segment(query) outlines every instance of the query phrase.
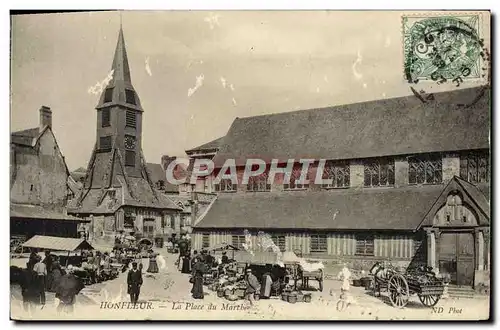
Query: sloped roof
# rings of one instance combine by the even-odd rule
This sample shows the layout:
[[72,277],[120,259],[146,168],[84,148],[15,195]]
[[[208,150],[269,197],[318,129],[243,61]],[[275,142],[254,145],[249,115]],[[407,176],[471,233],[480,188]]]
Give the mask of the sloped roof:
[[194,226],[198,228],[206,228],[289,229],[372,230],[414,230],[420,223],[443,189],[443,184],[434,186],[391,188],[377,188],[356,190],[352,189],[313,191],[291,191],[260,193],[221,193],[201,221]]
[[166,182],[166,174],[161,164],[151,163],[147,163],[147,168],[149,169],[151,176],[151,180],[154,182],[160,181],[161,180],[165,182]]
[[467,203],[475,212],[477,216],[477,224],[480,226],[485,226],[490,224],[490,206],[486,196],[483,193],[478,187],[456,176],[454,176],[448,183],[436,199],[432,206],[428,210],[426,214],[417,227],[417,229],[426,226],[433,226],[434,222],[434,216],[439,209],[444,205],[449,194],[455,191],[460,191],[463,193],[464,203]]
[[489,190],[487,194],[480,189],[475,185],[458,177],[455,178],[464,189],[478,205],[479,208],[490,218],[490,211]]
[[91,244],[87,241],[83,239],[49,236],[36,235],[30,239],[23,244],[23,247],[31,248],[35,248],[48,250],[63,251],[73,251],[81,249],[92,250],[94,249]]
[[37,126],[36,128],[32,128],[14,132],[11,133],[11,141],[12,143],[26,146],[32,146],[33,139],[37,138],[40,134],[40,130]]
[[74,180],[77,182],[78,182],[84,178],[86,174],[85,172],[81,173],[83,172],[71,172],[70,175],[73,179]]
[[414,95],[396,98],[322,108],[235,119],[222,143],[220,148],[214,159],[215,165],[220,168],[226,159],[235,159],[237,165],[244,165],[247,158],[259,158],[268,161],[275,159],[283,160],[304,158],[319,159],[350,159],[376,157],[403,154],[489,148],[490,114],[490,91],[480,87],[435,93],[433,101],[423,102]]
[[67,214],[66,209],[63,208],[59,209],[54,209],[37,205],[26,204],[22,204],[10,203],[10,217],[17,218],[35,219],[54,220],[74,221],[83,222],[89,222],[83,219],[72,216]]
[[197,147],[192,148],[186,151],[187,154],[197,151],[202,151],[207,150],[218,149],[220,146],[224,138],[225,137],[221,137],[204,144]]

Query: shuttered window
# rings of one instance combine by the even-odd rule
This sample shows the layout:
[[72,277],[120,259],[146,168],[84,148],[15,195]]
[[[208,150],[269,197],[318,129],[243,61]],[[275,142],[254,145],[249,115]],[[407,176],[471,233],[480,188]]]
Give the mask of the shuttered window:
[[135,111],[128,110],[127,112],[126,110],[126,125],[127,127],[136,128],[136,115]]
[[104,103],[107,103],[112,102],[113,90],[113,89],[111,86],[110,88],[106,88],[104,98]]
[[285,252],[286,251],[285,236],[286,235],[272,235],[271,238],[274,244],[279,248],[281,252]]
[[125,91],[126,97],[126,103],[133,105],[137,105],[136,104],[135,94],[134,91],[126,89]]
[[102,110],[101,111],[101,121],[102,127],[109,127],[110,125],[110,109],[104,109]]
[[99,144],[100,142],[99,149],[102,151],[107,151],[111,150],[111,136],[106,136],[104,137],[100,137]]
[[310,240],[310,252],[327,252],[327,236],[325,235],[311,235]]
[[202,248],[209,248],[210,246],[210,235],[208,234],[203,234],[202,237]]
[[374,254],[374,236],[372,235],[367,235],[360,234],[356,235],[356,255],[371,256],[375,255]]
[[245,242],[245,236],[243,235],[232,235],[232,245],[237,248],[240,249],[242,249]]
[[135,166],[135,153],[136,152],[127,150],[126,152],[125,150],[125,166]]

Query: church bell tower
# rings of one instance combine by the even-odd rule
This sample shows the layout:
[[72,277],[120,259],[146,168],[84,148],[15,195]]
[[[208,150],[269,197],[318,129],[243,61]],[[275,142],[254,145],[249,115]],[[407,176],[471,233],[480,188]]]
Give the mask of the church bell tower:
[[130,71],[124,37],[121,25],[111,70],[112,70],[112,78],[102,93],[96,107],[97,113],[97,119],[96,142],[97,152],[102,153],[112,152],[116,149],[124,164],[126,174],[133,177],[140,177],[141,165],[142,120],[143,110],[141,106],[140,100],[132,84]]

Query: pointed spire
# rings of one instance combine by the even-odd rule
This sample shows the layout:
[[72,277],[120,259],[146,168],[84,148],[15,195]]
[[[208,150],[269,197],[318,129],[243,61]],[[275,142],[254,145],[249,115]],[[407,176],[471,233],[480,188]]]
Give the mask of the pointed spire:
[[121,14],[120,12],[120,25],[117,43],[111,69],[112,69],[112,78],[111,79],[102,93],[98,104],[96,108],[99,109],[104,107],[108,107],[112,105],[123,105],[139,111],[143,111],[140,102],[140,100],[131,82],[131,76],[124,36],[122,25]]
[[131,78],[130,71],[124,38],[122,26],[120,20],[120,27],[118,39],[114,57],[112,65],[113,75],[113,81],[121,81],[131,83]]

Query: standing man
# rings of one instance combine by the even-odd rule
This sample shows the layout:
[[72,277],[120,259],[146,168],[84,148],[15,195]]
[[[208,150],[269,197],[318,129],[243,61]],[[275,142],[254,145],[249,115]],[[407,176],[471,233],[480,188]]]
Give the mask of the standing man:
[[137,267],[137,262],[134,261],[132,264],[132,269],[129,271],[127,279],[128,288],[128,292],[132,301],[130,302],[134,304],[138,302],[138,300],[140,292],[140,288],[143,282],[142,278],[142,274],[141,272]]
[[36,280],[36,286],[38,290],[38,292],[40,296],[40,304],[45,305],[46,298],[45,297],[45,289],[47,273],[47,269],[46,265],[42,262],[42,258],[38,255],[37,256],[37,263],[34,265],[33,270],[35,272]]
[[255,293],[260,291],[260,284],[250,268],[249,267],[246,271],[247,276],[246,277],[246,281],[247,287],[245,292],[246,300],[248,300],[249,301],[251,306],[254,306],[253,302],[255,301],[254,297]]

